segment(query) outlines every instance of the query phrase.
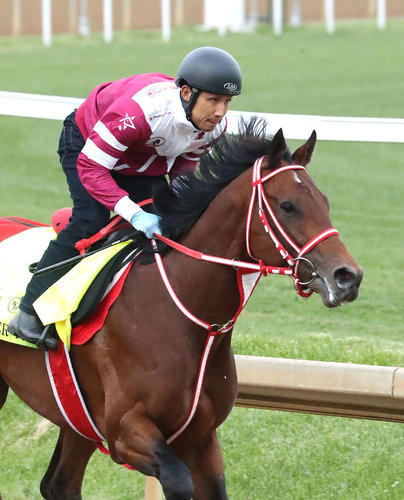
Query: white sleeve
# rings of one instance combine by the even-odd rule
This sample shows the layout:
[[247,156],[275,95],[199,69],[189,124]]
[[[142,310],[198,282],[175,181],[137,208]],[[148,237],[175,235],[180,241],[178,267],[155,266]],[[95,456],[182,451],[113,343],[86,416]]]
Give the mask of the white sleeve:
[[129,222],[134,214],[142,210],[141,207],[130,199],[129,196],[125,196],[118,201],[114,207],[113,211]]

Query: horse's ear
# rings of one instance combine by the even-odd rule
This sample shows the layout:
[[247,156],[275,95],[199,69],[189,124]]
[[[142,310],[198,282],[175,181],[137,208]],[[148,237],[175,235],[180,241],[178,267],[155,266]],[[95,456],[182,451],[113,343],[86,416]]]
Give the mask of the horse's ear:
[[316,132],[314,129],[311,135],[307,142],[300,147],[293,153],[292,158],[293,163],[305,166],[310,162],[315,146],[317,138]]
[[287,150],[287,145],[284,137],[282,128],[280,128],[273,137],[269,148],[267,153],[268,159],[268,166],[271,168],[275,168],[280,162],[283,156]]

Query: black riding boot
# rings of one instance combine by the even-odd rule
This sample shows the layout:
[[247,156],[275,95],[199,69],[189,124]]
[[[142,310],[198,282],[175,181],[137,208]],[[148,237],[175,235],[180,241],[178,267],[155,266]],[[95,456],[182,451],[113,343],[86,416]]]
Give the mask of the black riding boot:
[[48,325],[45,327],[35,313],[30,314],[22,310],[20,310],[17,315],[13,318],[8,325],[8,331],[17,337],[31,343],[36,344],[38,348],[47,349],[54,351],[58,350],[58,341],[54,334],[54,325]]

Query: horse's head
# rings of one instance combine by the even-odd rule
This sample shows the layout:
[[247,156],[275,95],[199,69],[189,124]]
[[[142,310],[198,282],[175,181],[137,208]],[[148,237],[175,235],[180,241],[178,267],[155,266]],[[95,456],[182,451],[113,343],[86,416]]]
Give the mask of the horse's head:
[[288,262],[293,272],[297,289],[301,295],[306,296],[314,291],[320,294],[325,305],[331,308],[353,300],[357,297],[363,273],[340,239],[330,220],[328,200],[318,188],[304,167],[309,163],[316,143],[316,134],[314,130],[309,140],[290,155],[281,128],[273,138],[266,155],[254,168],[253,189],[254,193],[251,201],[247,226],[247,247],[251,256],[269,265],[268,255],[273,259],[274,243],[282,255],[282,260]]
[[[321,294],[324,304],[331,307],[356,299],[363,273],[340,239],[330,220],[328,200],[319,190],[305,168],[310,161],[316,142],[316,135],[314,131],[309,140],[291,155],[280,129],[270,142],[265,136],[265,122],[253,118],[248,123],[241,122],[240,134],[224,138],[216,143],[211,153],[207,153],[201,157],[199,170],[176,179],[171,188],[162,185],[154,197],[155,208],[161,216],[164,234],[174,239],[181,238],[190,246],[234,261],[238,259],[262,261],[262,271],[269,271],[268,265],[282,267],[272,271],[292,274],[298,293],[304,297],[315,291]],[[220,238],[208,237],[213,228],[220,228]],[[247,209],[248,213],[246,224],[240,223]],[[251,166],[254,161],[253,174],[251,184]]]

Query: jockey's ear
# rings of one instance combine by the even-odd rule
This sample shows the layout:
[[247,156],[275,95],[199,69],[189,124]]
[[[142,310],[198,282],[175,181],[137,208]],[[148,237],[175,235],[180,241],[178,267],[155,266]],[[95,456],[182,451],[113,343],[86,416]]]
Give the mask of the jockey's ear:
[[306,166],[310,162],[316,143],[317,137],[316,132],[314,129],[311,135],[307,142],[300,147],[293,153],[292,158],[293,163],[299,165]]
[[273,137],[267,153],[268,160],[268,164],[269,168],[274,169],[278,166],[282,158],[288,149],[284,137],[282,128],[281,127]]
[[188,103],[191,98],[192,92],[191,88],[187,85],[183,85],[181,88],[181,95],[183,99]]

